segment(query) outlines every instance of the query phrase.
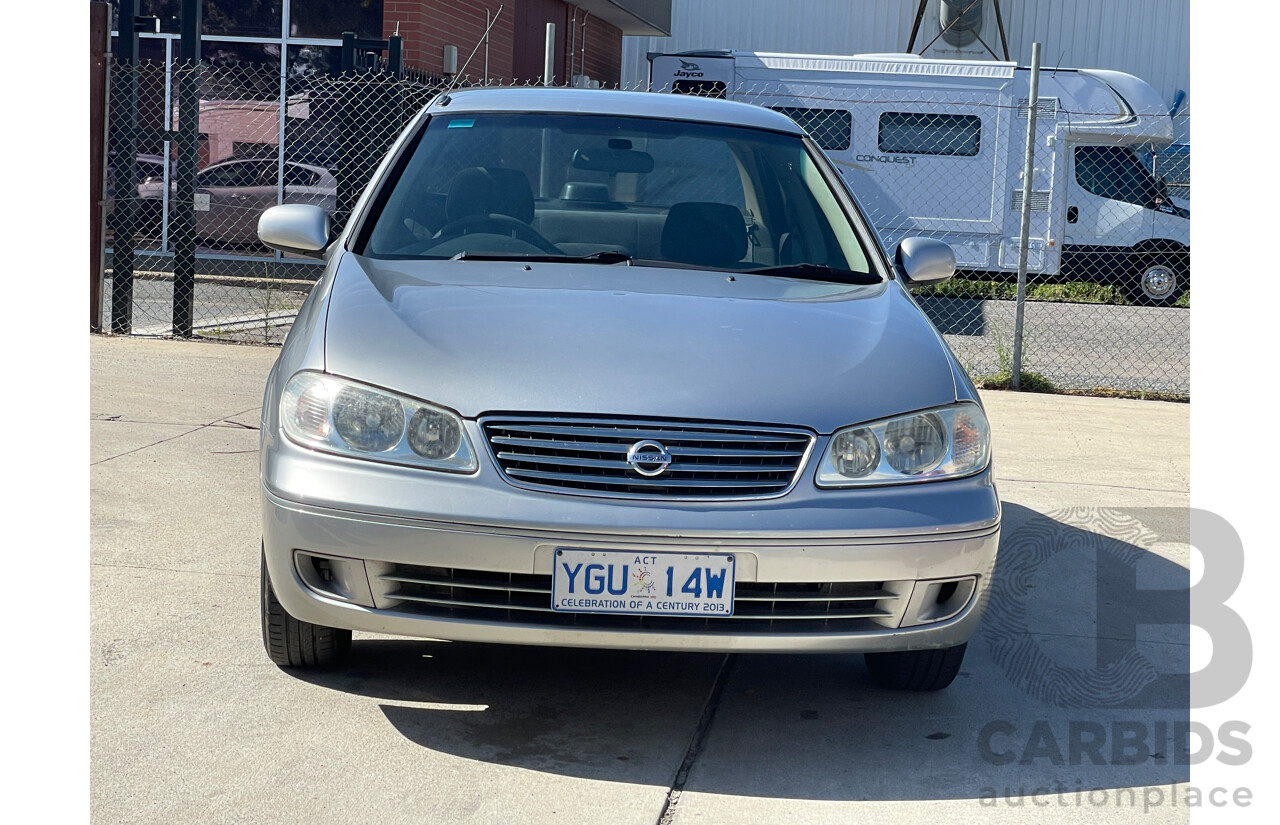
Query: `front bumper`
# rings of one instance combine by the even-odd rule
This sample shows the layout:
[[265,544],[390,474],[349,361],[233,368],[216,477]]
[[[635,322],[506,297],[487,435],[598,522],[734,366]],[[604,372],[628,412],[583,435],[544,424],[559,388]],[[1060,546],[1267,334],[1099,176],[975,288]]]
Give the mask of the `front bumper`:
[[[986,603],[999,540],[999,507],[987,473],[951,484],[972,492],[986,488],[988,505],[963,527],[892,535],[881,529],[868,536],[792,530],[722,531],[694,528],[707,518],[691,507],[683,530],[667,522],[660,530],[579,529],[577,522],[558,519],[517,525],[463,524],[442,519],[363,513],[293,500],[267,488],[263,496],[263,542],[267,565],[277,598],[292,616],[311,623],[368,632],[472,642],[685,651],[790,652],[885,651],[947,647],[965,642],[975,630]],[[537,605],[539,583],[550,580],[555,549],[564,547],[635,551],[732,552],[737,556],[738,593],[832,593],[832,583],[880,594],[873,616],[841,620],[769,618],[768,611],[788,605],[782,600],[750,619],[611,616],[557,613],[513,605]],[[442,577],[466,585],[432,589],[434,605],[405,599],[397,581]],[[951,590],[951,604],[931,604],[939,580],[969,582]],[[619,508],[578,497],[572,504],[598,516]],[[329,581],[316,577],[313,558],[331,559]]]

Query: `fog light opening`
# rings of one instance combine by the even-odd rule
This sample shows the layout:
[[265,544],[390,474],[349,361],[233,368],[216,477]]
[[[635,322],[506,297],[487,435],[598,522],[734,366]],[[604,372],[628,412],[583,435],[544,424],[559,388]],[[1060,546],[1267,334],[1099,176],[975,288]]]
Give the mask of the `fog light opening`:
[[319,555],[303,551],[295,551],[295,565],[300,578],[309,589],[322,596],[372,608],[374,604],[363,561],[355,559]]
[[322,580],[327,583],[333,582],[334,578],[331,564],[328,559],[320,557],[311,557],[316,571]]
[[902,626],[914,626],[939,622],[953,618],[962,612],[968,606],[976,589],[977,577],[970,576],[953,579],[920,581],[916,583],[908,608],[903,619]]

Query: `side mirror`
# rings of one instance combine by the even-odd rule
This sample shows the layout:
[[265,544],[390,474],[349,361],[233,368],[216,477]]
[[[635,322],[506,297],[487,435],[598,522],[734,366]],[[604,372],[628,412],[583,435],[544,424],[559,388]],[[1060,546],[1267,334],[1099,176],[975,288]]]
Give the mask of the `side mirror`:
[[897,268],[910,285],[936,285],[952,278],[956,270],[956,260],[954,252],[947,243],[935,239],[920,237],[905,238],[898,246],[895,255],[895,261]]
[[307,204],[285,204],[272,207],[264,211],[259,218],[257,229],[260,240],[268,246],[286,252],[298,253],[319,258],[330,242],[331,224],[329,215],[320,207]]

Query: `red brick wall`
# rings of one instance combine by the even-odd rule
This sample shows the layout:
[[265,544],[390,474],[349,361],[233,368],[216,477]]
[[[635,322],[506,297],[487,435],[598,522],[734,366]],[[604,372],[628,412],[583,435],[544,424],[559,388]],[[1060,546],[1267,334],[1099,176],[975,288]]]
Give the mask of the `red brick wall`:
[[528,83],[540,83],[544,70],[546,23],[553,23],[556,27],[555,85],[565,85],[567,81],[565,54],[567,41],[564,36],[568,12],[566,4],[557,0],[521,0],[515,6],[515,35],[513,68],[517,81]]
[[[565,86],[569,81],[569,51],[573,35],[572,14],[577,11],[577,33],[573,59],[573,74],[585,74],[607,86],[616,86],[620,78],[622,39],[621,31],[560,0],[385,0],[383,18],[384,37],[394,33],[397,22],[404,44],[406,65],[432,73],[442,72],[444,45],[455,45],[458,50],[458,66],[460,70],[484,33],[486,8],[492,17],[502,5],[502,14],[491,30],[489,48],[489,82],[534,83],[542,76],[546,22],[556,24],[556,84]],[[480,46],[465,73],[477,83],[484,79],[484,45]],[[584,57],[584,18],[586,36]]]
[[[579,10],[575,52],[572,64],[574,74],[585,74],[606,87],[616,87],[620,80],[621,70],[622,32],[599,18],[589,17]],[[573,40],[572,30],[567,36]]]
[[512,50],[515,15],[510,0],[504,3],[497,0],[385,0],[383,16],[384,37],[394,33],[397,21],[404,41],[405,64],[432,73],[441,73],[443,66],[443,46],[456,45],[458,52],[458,69],[462,69],[473,49],[475,53],[465,73],[476,82],[483,80],[485,72],[485,50],[482,44],[476,49],[485,31],[487,9],[491,19],[501,5],[505,7],[490,31],[488,70],[490,81],[509,81],[512,77]]

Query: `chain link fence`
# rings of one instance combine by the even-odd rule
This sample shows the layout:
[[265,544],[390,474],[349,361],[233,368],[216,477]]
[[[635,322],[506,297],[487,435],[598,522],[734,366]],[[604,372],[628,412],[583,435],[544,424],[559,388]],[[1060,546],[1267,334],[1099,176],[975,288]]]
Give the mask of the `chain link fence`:
[[[302,203],[324,207],[340,230],[378,163],[404,126],[442,86],[442,79],[413,72],[398,80],[376,66],[353,75],[333,76],[332,55],[321,55],[330,59],[294,61],[283,81],[279,65],[238,62],[190,67],[143,61],[137,68],[113,65],[111,108],[113,118],[107,171],[106,246],[103,295],[118,297],[104,302],[103,327],[140,335],[175,335],[175,305],[189,305],[195,336],[258,343],[280,343],[322,269],[316,258],[276,252],[258,242],[256,221],[264,210],[277,204]],[[177,147],[181,126],[180,89],[188,78],[194,79],[199,98],[197,164],[192,201],[185,201],[180,191]],[[195,285],[186,288],[174,273],[184,239],[180,215],[186,202],[195,217],[187,243],[194,243]],[[131,299],[123,306],[114,283],[118,261],[122,272],[133,270]],[[132,94],[136,94],[136,121],[125,114]],[[135,172],[128,173],[130,153],[135,157]],[[116,238],[130,237],[133,244],[117,244]]]
[[[1185,134],[1188,113],[1126,113],[1102,85],[1090,89],[1088,75],[1075,73],[1040,93],[1035,112],[1022,351],[1023,386],[1190,396],[1190,168],[1188,146],[1167,146],[1170,134]],[[801,124],[832,159],[890,254],[905,237],[931,237],[948,242],[956,253],[959,276],[940,286],[915,289],[917,299],[976,381],[993,386],[1007,385],[1012,369],[1029,113],[1027,98],[1011,99],[1007,89],[970,91],[935,83],[912,89],[836,84],[759,83],[737,88],[730,98],[774,108]]]
[[[1027,283],[1022,342],[1023,386],[1190,396],[1189,155],[1164,141],[1135,139],[1120,127],[1114,109],[1081,107],[1065,96],[1044,96],[1037,103],[1027,251]],[[196,183],[194,335],[243,341],[279,343],[320,271],[316,260],[274,252],[257,244],[255,223],[262,210],[278,203],[312,203],[328,209],[340,227],[382,155],[406,123],[442,86],[442,78],[418,75],[399,80],[382,73],[334,77],[332,67],[315,60],[285,74],[244,65],[199,68],[199,170]],[[955,249],[960,273],[948,283],[914,290],[918,301],[975,380],[992,387],[1007,383],[1012,363],[1029,102],[980,93],[889,92],[853,86],[796,88],[761,83],[731,97],[782,111],[806,129],[832,159],[891,255],[902,238],[921,235],[946,241]],[[110,171],[108,185],[117,208],[127,198],[136,206],[134,289],[131,330],[134,334],[172,335],[175,188],[172,135],[179,125],[174,93],[181,71],[144,63],[138,70],[137,176],[123,187]],[[750,228],[756,216],[734,193],[699,190],[700,182],[725,178],[701,172],[724,160],[689,153],[643,186],[679,190],[679,200],[709,200],[737,205]],[[534,175],[536,204],[565,194],[539,191]],[[108,249],[105,294],[111,295],[112,257]],[[114,91],[131,69],[115,67]]]

